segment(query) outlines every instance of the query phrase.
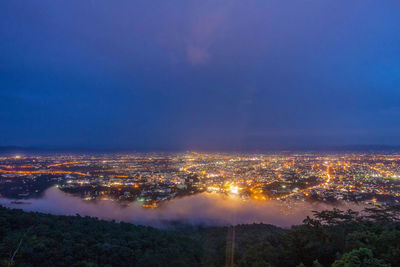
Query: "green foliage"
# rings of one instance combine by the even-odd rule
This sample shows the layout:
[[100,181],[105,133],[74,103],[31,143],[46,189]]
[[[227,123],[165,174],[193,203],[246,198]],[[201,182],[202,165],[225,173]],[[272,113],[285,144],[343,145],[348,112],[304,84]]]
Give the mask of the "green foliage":
[[189,265],[193,262],[200,265],[201,246],[194,240],[176,231],[164,231],[142,226],[137,226],[125,223],[117,223],[101,221],[94,218],[82,217],[53,216],[36,213],[27,213],[17,210],[11,210],[0,208],[1,223],[0,256],[1,262],[10,262],[11,255],[22,238],[22,244],[14,260],[16,266],[95,266],[99,265],[120,266],[180,266]]
[[315,260],[313,263],[312,267],[322,267],[324,266],[320,264],[318,260]]
[[343,255],[341,259],[334,262],[332,266],[335,267],[356,267],[360,266],[367,267],[388,267],[389,265],[383,263],[383,261],[378,259],[374,258],[371,250],[367,248],[361,248],[357,250],[353,250]]
[[311,266],[315,267],[332,266],[400,266],[400,238],[399,207],[365,209],[362,213],[336,210],[316,212],[312,218],[307,217],[302,225],[294,226],[290,229],[284,229],[269,225],[261,224],[238,225],[234,227],[235,243],[232,247],[232,227],[189,227],[180,225],[174,228],[160,229],[123,223],[109,222],[88,217],[74,216],[57,216],[13,210],[0,207],[0,266],[84,266],[225,266],[229,253],[233,253],[235,266]]

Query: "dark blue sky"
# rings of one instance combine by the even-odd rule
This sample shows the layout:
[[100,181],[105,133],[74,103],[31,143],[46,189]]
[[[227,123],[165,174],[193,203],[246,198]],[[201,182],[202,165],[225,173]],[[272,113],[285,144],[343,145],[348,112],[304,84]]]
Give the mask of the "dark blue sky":
[[357,144],[400,144],[400,1],[354,0],[292,0],[227,1],[155,0],[150,1],[70,0],[42,0],[38,1],[0,1],[0,145],[65,147],[172,149],[260,149],[279,146],[334,145]]

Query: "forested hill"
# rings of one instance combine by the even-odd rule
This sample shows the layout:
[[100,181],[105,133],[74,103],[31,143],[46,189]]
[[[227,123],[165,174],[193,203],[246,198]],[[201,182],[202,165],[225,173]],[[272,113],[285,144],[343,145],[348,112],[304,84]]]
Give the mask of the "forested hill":
[[73,216],[58,216],[12,210],[0,207],[0,266],[7,266],[220,266],[312,266],[400,266],[400,225],[398,221],[399,207],[367,209],[361,214],[350,211],[345,212],[337,210],[316,213],[314,218],[306,218],[303,225],[295,226],[290,229],[285,229],[263,224],[239,225],[235,227],[177,227],[173,229],[163,230],[124,223],[109,222],[87,217]]

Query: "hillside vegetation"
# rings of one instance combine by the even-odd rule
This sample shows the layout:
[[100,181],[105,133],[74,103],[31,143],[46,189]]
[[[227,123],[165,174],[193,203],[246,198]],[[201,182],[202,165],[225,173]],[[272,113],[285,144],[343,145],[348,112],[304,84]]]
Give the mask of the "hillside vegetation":
[[399,207],[365,209],[362,213],[336,210],[317,212],[313,218],[307,217],[302,225],[293,226],[290,230],[264,224],[239,225],[234,227],[192,227],[178,226],[168,229],[158,229],[126,223],[109,222],[87,217],[75,216],[58,216],[7,209],[0,206],[0,266],[227,266],[319,266],[400,266],[400,225],[398,221]]

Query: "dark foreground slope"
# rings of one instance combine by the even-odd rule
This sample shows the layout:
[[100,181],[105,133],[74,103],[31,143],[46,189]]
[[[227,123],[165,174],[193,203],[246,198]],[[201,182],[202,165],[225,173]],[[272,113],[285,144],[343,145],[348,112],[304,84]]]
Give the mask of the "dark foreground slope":
[[58,216],[24,212],[20,210],[12,210],[0,207],[0,266],[179,266],[223,266],[231,264],[238,266],[296,266],[300,265],[313,266],[378,266],[400,266],[400,225],[397,221],[398,208],[366,210],[362,215],[352,212],[331,211],[316,213],[315,218],[307,218],[303,224],[287,230],[264,224],[240,225],[234,228],[230,227],[175,227],[174,229],[164,230],[124,223],[109,222],[86,217],[74,216]]

